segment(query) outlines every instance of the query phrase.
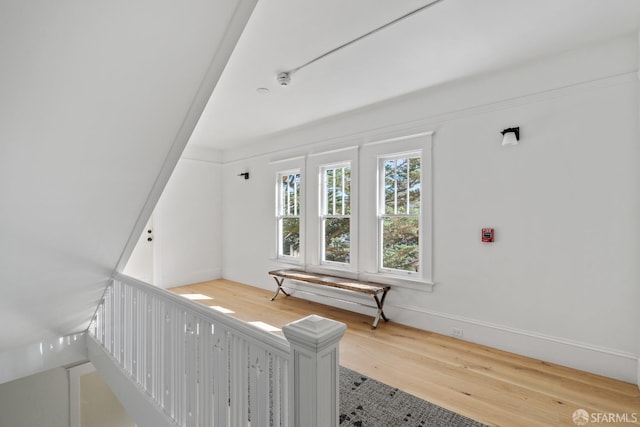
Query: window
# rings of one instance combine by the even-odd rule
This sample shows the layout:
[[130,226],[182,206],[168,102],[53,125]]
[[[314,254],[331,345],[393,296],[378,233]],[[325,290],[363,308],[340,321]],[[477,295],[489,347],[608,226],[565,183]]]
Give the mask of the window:
[[277,218],[278,252],[278,257],[285,258],[299,259],[300,255],[301,209],[301,176],[300,171],[296,171],[286,172],[278,174],[278,195]]
[[361,150],[360,173],[368,183],[378,185],[360,193],[360,238],[358,243],[360,258],[360,277],[368,280],[418,290],[433,291],[432,277],[433,255],[431,167],[432,163],[432,132],[423,132],[364,144]]
[[322,263],[330,263],[349,264],[351,256],[351,170],[350,163],[321,167],[322,182],[321,187],[322,191],[321,210],[321,257]]
[[309,171],[304,182],[307,196],[303,208],[303,238],[305,269],[319,273],[357,276],[359,267],[358,224],[358,146],[348,146],[326,151],[319,151],[306,155],[304,170]]
[[433,289],[432,275],[433,253],[431,168],[432,162],[432,133],[427,131],[380,140],[375,139],[355,145],[346,146],[342,144],[328,147],[326,151],[315,149],[301,156],[272,160],[274,178],[276,178],[274,239],[271,254],[280,265],[293,264],[312,272],[366,280],[428,292]]
[[419,273],[421,269],[420,261],[422,258],[420,244],[421,214],[421,154],[417,152],[395,156],[380,158],[378,172],[380,177],[378,218],[379,270],[392,273],[396,272]]

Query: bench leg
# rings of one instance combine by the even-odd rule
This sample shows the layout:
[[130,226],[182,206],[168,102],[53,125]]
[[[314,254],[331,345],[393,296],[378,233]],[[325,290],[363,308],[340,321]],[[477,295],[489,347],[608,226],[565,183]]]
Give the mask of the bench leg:
[[284,280],[284,278],[279,278],[274,276],[274,280],[276,281],[278,287],[275,294],[271,299],[271,301],[275,300],[279,293],[282,292],[285,296],[289,296],[289,295],[282,287]]
[[374,295],[374,299],[378,308],[377,310],[377,314],[374,320],[372,325],[372,329],[376,329],[380,318],[382,317],[382,319],[386,322],[390,321],[389,320],[384,313],[383,308],[384,302],[388,291],[386,289],[383,293],[383,294],[381,299],[379,299],[377,295],[378,294]]

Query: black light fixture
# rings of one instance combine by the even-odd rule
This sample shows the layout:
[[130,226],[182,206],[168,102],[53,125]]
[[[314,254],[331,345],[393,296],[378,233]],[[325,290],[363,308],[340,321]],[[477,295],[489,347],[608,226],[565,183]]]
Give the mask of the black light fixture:
[[501,133],[503,136],[502,142],[502,146],[508,146],[517,145],[519,140],[520,134],[519,127],[510,128],[504,129]]

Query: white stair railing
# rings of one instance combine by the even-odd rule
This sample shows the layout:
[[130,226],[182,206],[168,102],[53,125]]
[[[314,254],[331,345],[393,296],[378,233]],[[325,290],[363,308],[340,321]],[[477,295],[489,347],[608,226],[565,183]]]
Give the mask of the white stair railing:
[[315,316],[310,316],[282,327],[286,338],[267,332],[255,326],[124,275],[117,275],[105,292],[89,329],[90,336],[134,384],[152,400],[173,423],[182,427],[239,426],[260,427],[264,426],[321,427],[338,426],[338,344],[346,328],[344,324]]

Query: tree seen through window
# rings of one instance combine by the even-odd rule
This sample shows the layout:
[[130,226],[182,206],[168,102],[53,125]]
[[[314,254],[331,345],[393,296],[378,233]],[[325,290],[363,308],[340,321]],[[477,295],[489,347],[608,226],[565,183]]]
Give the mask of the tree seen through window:
[[279,176],[279,202],[278,223],[279,245],[279,256],[292,257],[299,257],[300,249],[300,227],[301,177],[300,173],[286,173]]
[[382,162],[382,172],[384,176],[383,190],[381,196],[384,202],[381,208],[380,221],[381,267],[387,269],[418,272],[420,268],[420,247],[419,243],[421,198],[421,160],[418,156],[387,159]]
[[348,264],[350,260],[350,246],[351,242],[350,229],[350,222],[351,206],[350,202],[351,188],[351,171],[349,163],[342,165],[324,168],[322,176],[323,199],[321,217],[322,215],[322,233],[323,261]]

